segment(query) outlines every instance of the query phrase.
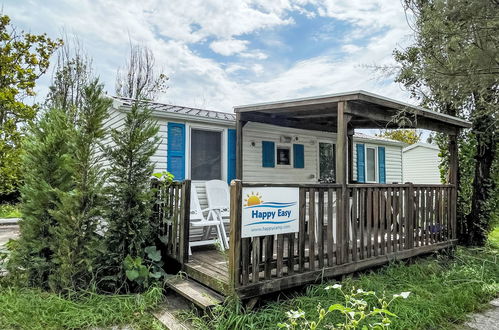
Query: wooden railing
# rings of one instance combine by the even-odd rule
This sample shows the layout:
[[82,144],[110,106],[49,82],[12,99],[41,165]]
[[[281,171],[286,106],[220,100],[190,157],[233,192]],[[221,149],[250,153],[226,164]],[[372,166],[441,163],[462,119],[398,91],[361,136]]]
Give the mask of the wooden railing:
[[177,261],[182,265],[188,262],[188,258],[189,225],[190,217],[190,197],[191,181],[187,180],[180,182],[165,183],[158,180],[152,180],[152,187],[155,194],[152,220],[155,224],[163,247],[162,251],[164,255]]
[[[233,180],[231,187],[231,230],[229,260],[229,275],[231,284],[240,296],[249,297],[280,290],[286,288],[315,281],[321,278],[339,275],[385,263],[392,259],[401,259],[453,245],[455,236],[455,201],[452,200],[454,185],[375,184],[353,184],[347,186],[349,201],[346,213],[342,204],[342,186],[334,184],[292,185],[264,185],[248,184]],[[241,238],[241,229],[242,187],[256,187],[259,186],[293,186],[299,188],[299,229],[297,233]],[[348,214],[346,220],[343,214]]]

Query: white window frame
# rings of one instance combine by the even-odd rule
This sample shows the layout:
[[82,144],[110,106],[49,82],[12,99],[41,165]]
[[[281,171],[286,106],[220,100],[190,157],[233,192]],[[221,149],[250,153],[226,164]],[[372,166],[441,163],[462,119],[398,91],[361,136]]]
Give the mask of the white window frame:
[[318,139],[317,142],[317,146],[316,151],[317,155],[316,159],[317,163],[316,162],[317,166],[316,172],[317,171],[316,176],[317,182],[320,178],[320,143],[326,143],[331,144],[334,146],[335,156],[335,172],[336,170],[336,141],[334,140]]
[[[275,156],[275,167],[278,168],[293,168],[294,162],[294,157],[293,144],[291,143],[275,143],[275,148],[274,152]],[[278,161],[278,155],[277,150],[280,148],[285,148],[289,149],[290,164],[288,165],[278,164],[277,159]]]
[[[220,180],[227,181],[227,170],[228,164],[227,143],[228,129],[226,128],[207,125],[200,124],[194,123],[196,124],[186,124],[188,134],[186,134],[186,153],[185,162],[186,174],[186,178],[191,179],[191,153],[192,149],[191,142],[191,138],[192,130],[199,130],[219,132],[221,133],[221,172],[221,176]],[[208,180],[194,180],[197,182],[204,182]]]
[[[378,183],[379,181],[379,174],[378,165],[379,167],[378,158],[378,146],[365,144],[364,149],[365,160],[365,164],[364,168],[365,172],[364,175],[366,184],[367,183]],[[367,149],[374,149],[375,161],[374,165],[375,175],[375,181],[368,181],[367,178],[367,172],[368,166],[367,164],[368,160],[367,153]]]

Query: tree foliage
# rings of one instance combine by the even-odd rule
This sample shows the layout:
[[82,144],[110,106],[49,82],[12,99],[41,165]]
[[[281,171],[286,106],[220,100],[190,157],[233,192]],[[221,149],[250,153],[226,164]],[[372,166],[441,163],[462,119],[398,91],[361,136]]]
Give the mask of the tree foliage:
[[126,257],[139,258],[145,260],[145,249],[154,238],[149,224],[152,208],[152,191],[150,185],[150,181],[154,168],[151,158],[157,149],[159,140],[158,133],[159,127],[155,121],[151,120],[151,111],[146,108],[141,108],[141,103],[136,101],[127,114],[122,129],[112,129],[110,133],[112,143],[105,150],[110,163],[107,193],[106,219],[108,223],[106,238],[106,256],[108,271],[115,279],[108,285],[112,288],[119,289],[122,283],[126,283],[126,271],[124,263]]
[[22,218],[19,238],[8,265],[13,272],[25,275],[30,285],[47,288],[60,292],[88,287],[98,267],[97,260],[102,252],[100,248],[102,240],[97,231],[102,216],[103,202],[102,189],[105,177],[100,162],[102,155],[99,143],[106,136],[103,125],[111,100],[102,97],[102,85],[95,81],[84,88],[76,125],[66,111],[54,107],[47,111],[38,125],[34,125],[26,146],[26,154],[24,158],[25,183],[22,188]]
[[[82,90],[81,103],[77,111],[78,117],[71,153],[74,163],[72,169],[72,180],[75,187],[70,191],[59,191],[57,209],[52,213],[58,225],[53,228],[54,236],[53,246],[55,267],[50,279],[50,287],[57,291],[74,290],[88,286],[99,267],[98,259],[103,251],[102,236],[97,233],[101,222],[104,208],[103,193],[105,174],[101,163],[103,154],[100,143],[107,135],[103,125],[108,115],[107,110],[111,104],[111,100],[102,96],[103,86],[95,80]],[[66,113],[70,120],[74,119]]]
[[399,129],[395,130],[385,130],[380,133],[375,135],[378,136],[387,138],[405,143],[410,144],[414,144],[420,142],[421,138],[421,133],[417,133],[416,130],[412,129]]
[[59,108],[67,113],[73,122],[78,121],[78,110],[84,106],[85,90],[94,80],[92,71],[92,62],[91,58],[87,56],[79,40],[76,36],[69,37],[66,33],[65,37],[66,43],[57,51],[57,61],[47,97],[46,104],[48,107]]
[[0,195],[12,193],[17,189],[21,176],[20,168],[23,137],[28,124],[32,122],[36,115],[39,106],[26,104],[24,99],[35,95],[36,80],[48,69],[50,56],[62,44],[61,40],[52,40],[44,34],[40,35],[16,31],[16,29],[10,26],[10,17],[1,14],[0,19],[0,142]]
[[[459,136],[460,159],[467,164],[473,163],[471,171],[460,171],[458,176],[460,181],[459,236],[461,243],[472,245],[484,245],[491,224],[494,206],[492,201],[498,198],[497,182],[493,174],[493,168],[497,162],[498,130],[497,117],[498,113],[499,51],[499,5],[493,0],[474,1],[414,0],[404,0],[405,6],[414,18],[413,29],[415,33],[415,43],[407,49],[395,51],[395,59],[402,66],[396,81],[403,83],[423,105],[446,114],[463,117],[472,121],[472,129]],[[443,148],[443,156],[447,156],[447,148]],[[462,199],[470,196],[469,200]],[[471,182],[471,187],[466,183]]]
[[9,271],[24,278],[29,285],[45,288],[48,288],[49,277],[55,267],[53,258],[54,254],[55,229],[58,225],[53,213],[58,209],[61,193],[69,192],[74,189],[73,173],[74,165],[74,160],[71,154],[73,137],[76,132],[65,114],[57,109],[51,109],[42,117],[38,125],[34,125],[25,142],[25,153],[23,157],[23,166],[24,184],[21,188],[22,204],[21,210],[23,216],[20,222],[20,237],[16,244],[9,261]]
[[158,72],[154,55],[151,49],[146,46],[138,45],[130,43],[129,56],[124,67],[120,68],[117,73],[115,89],[118,96],[139,100],[146,99],[150,100],[155,98],[159,93],[164,92],[168,88],[166,84],[169,78],[162,72]]

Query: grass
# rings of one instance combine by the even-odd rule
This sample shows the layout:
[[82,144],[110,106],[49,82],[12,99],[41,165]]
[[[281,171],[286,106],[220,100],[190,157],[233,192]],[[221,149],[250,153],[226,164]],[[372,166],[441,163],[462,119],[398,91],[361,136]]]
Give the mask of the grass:
[[21,217],[21,214],[18,205],[4,204],[0,204],[0,218],[17,218]]
[[[356,278],[344,280],[341,284],[347,291],[352,287],[375,291],[378,295],[384,293],[388,297],[404,291],[411,291],[410,297],[405,300],[396,300],[390,308],[398,317],[393,319],[392,328],[397,329],[451,329],[466,320],[468,313],[484,309],[490,300],[499,295],[499,228],[496,228],[492,233],[487,247],[478,249],[458,248],[454,257],[439,254],[416,260],[413,264],[395,263],[381,269],[363,274]],[[200,328],[207,329],[259,329],[276,328],[277,324],[287,320],[286,311],[302,309],[309,319],[318,319],[317,304],[326,308],[335,303],[343,303],[343,298],[337,290],[324,290],[331,282],[307,287],[306,293],[294,294],[290,297],[281,296],[281,301],[268,302],[261,308],[255,311],[247,311],[237,302],[231,302],[220,308],[216,309],[212,316],[197,317],[193,314],[184,315]],[[326,318],[330,325],[342,321],[338,314],[333,313]]]
[[134,329],[162,329],[161,324],[148,312],[159,304],[162,297],[162,290],[158,288],[153,288],[141,295],[101,295],[90,293],[71,298],[64,298],[56,294],[44,292],[36,289],[5,287],[0,287],[0,329],[77,329],[98,327],[107,328],[114,326],[132,325]]

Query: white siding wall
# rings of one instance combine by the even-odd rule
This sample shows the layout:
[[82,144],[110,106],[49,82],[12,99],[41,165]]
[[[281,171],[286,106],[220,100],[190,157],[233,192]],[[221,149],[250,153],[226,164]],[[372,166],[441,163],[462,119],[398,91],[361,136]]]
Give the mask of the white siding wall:
[[385,146],[385,157],[386,179],[386,183],[394,183],[392,182],[402,183],[402,146],[400,146],[385,144],[381,141],[368,141],[354,137],[353,164],[353,179],[357,181],[357,153],[356,144],[360,143],[369,146]]
[[167,146],[168,146],[167,142],[168,131],[167,127],[168,123],[165,119],[157,119],[158,123],[160,127],[159,131],[160,143],[155,153],[151,158],[152,161],[155,162],[155,167],[154,172],[157,173],[162,172],[167,170]]
[[440,159],[438,155],[439,154],[439,150],[422,146],[417,146],[409,150],[403,152],[403,160],[404,182],[412,182],[418,184],[441,184],[439,168]]
[[[317,181],[318,169],[317,164],[318,146],[317,139],[320,138],[333,142],[334,140],[334,134],[330,133],[317,132],[302,130],[250,122],[243,128],[243,180],[251,182],[292,183],[312,183]],[[280,136],[290,136],[294,140],[288,144],[281,144],[292,147],[293,143],[304,144],[304,158],[305,166],[303,169],[293,168],[292,165],[288,168],[273,168],[268,168],[262,167],[262,141],[272,141],[276,143],[276,146],[281,145],[280,140]],[[254,141],[254,146],[251,145]]]
[[[318,141],[336,143],[336,134],[332,133],[313,131],[294,129],[258,123],[249,123],[244,127],[243,134],[243,180],[253,182],[294,183],[312,183],[316,182],[319,174],[318,163]],[[279,140],[282,135],[292,137],[294,141],[288,145],[295,143],[303,144],[305,149],[305,169],[285,168],[266,168],[262,167],[262,141],[274,141],[276,145],[280,145]],[[402,182],[402,146],[390,144],[375,140],[368,140],[354,137],[353,169],[354,179],[357,180],[356,155],[356,144],[361,143],[372,146],[385,146],[386,177],[387,183],[396,182]],[[250,144],[254,142],[254,147]]]
[[[108,110],[108,117],[106,121],[104,123],[104,127],[109,130],[114,129],[119,129],[124,123],[125,114],[112,107],[111,106]],[[113,146],[110,136],[107,136],[102,142],[103,145],[109,147],[109,146]],[[103,167],[107,167],[109,163],[104,157],[101,162]]]

